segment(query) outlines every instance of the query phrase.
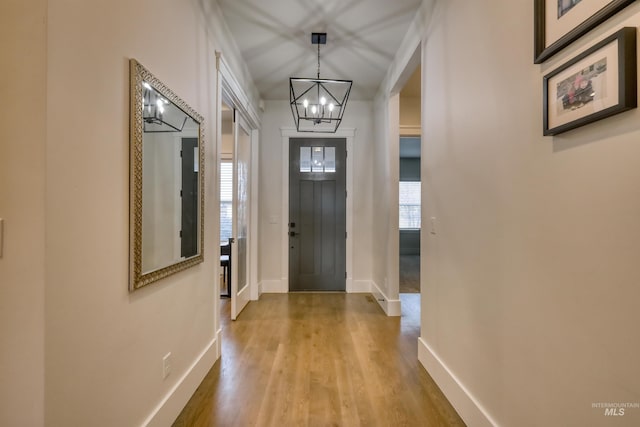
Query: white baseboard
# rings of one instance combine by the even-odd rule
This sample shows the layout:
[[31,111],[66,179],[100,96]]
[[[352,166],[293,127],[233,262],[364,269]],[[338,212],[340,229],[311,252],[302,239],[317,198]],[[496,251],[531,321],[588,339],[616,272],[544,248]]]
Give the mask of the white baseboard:
[[177,382],[169,391],[158,405],[142,424],[144,426],[167,426],[172,424],[178,416],[204,378],[220,355],[220,330],[218,332],[215,339],[211,341]]
[[391,317],[401,316],[401,302],[399,299],[395,300],[390,300],[386,295],[377,285],[375,281],[371,281],[371,292],[375,298],[378,303],[386,314]]
[[[280,280],[264,280],[259,284],[260,290],[260,294],[265,293],[287,293],[289,292],[287,279],[282,279]],[[372,290],[371,280],[347,280],[346,285],[346,293],[370,293]]]
[[387,303],[387,310],[386,312],[388,316],[393,317],[398,317],[402,315],[401,310],[401,302],[398,298],[398,300],[388,300]]
[[422,338],[421,336],[418,340],[418,359],[440,388],[449,401],[467,425],[471,426],[488,427],[498,426],[497,424],[489,415],[486,411],[442,361]]
[[221,327],[217,330],[216,334],[215,357],[214,363],[221,357],[222,353],[222,329]]
[[347,282],[346,293],[371,293],[372,286],[370,280],[352,280]]

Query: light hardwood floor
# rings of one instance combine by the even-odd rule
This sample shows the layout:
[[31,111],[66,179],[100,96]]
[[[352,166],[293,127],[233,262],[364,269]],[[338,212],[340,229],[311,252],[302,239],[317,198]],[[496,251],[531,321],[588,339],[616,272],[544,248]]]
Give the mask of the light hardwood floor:
[[405,316],[388,318],[370,295],[335,293],[263,294],[258,302],[251,302],[235,322],[228,321],[228,301],[223,301],[223,337],[222,358],[218,360],[175,422],[173,426],[394,426],[465,426],[462,421],[436,385],[417,360],[417,340],[419,332],[419,294],[402,295]]

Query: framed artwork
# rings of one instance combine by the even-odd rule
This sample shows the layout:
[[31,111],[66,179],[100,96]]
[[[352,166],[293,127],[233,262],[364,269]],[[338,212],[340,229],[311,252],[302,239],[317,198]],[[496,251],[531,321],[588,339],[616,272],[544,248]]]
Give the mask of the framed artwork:
[[544,135],[556,135],[584,125],[619,113],[637,107],[636,27],[625,27],[590,48],[543,77],[543,111]]
[[534,63],[538,64],[543,62],[580,37],[635,1],[636,0],[534,0],[534,45]]

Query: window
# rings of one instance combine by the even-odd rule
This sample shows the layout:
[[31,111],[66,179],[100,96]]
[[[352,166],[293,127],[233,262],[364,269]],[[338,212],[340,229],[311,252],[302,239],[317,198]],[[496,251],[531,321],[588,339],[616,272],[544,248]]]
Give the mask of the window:
[[233,191],[233,164],[229,161],[222,161],[220,165],[220,241],[225,242],[232,237],[232,213]]
[[336,172],[335,147],[300,147],[300,172],[309,172],[332,173]]
[[399,190],[399,229],[421,229],[421,182],[417,181],[400,181]]

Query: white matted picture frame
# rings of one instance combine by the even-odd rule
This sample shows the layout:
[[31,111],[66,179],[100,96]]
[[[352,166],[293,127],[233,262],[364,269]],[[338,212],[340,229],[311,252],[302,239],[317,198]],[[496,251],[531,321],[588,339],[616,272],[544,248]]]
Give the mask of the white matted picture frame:
[[576,128],[637,107],[637,84],[636,35],[637,31],[635,27],[625,27],[596,44],[543,77],[543,132],[545,136],[559,134]]
[[534,63],[538,64],[543,62],[580,37],[635,1],[636,0],[534,0]]

